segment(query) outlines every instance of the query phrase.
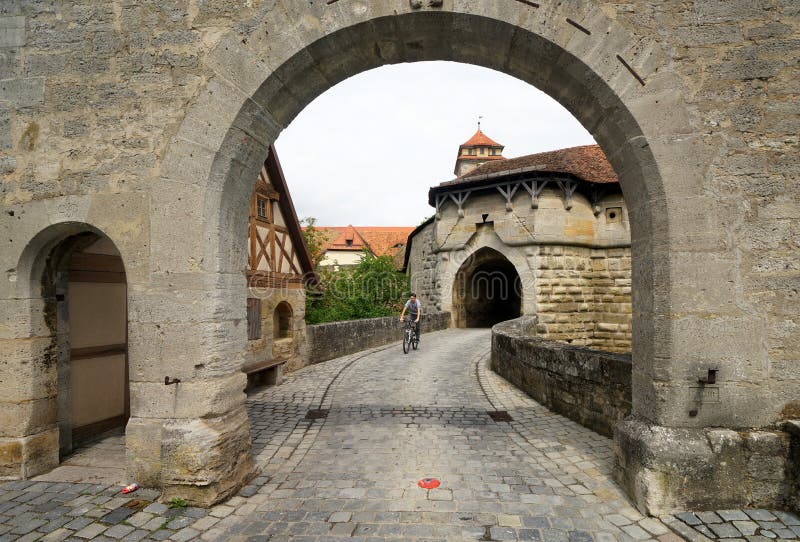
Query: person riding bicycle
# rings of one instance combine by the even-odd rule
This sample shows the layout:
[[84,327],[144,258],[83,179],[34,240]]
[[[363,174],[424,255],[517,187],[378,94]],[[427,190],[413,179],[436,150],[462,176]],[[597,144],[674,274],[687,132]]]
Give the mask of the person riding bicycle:
[[415,326],[416,335],[419,340],[421,333],[421,327],[420,323],[422,312],[421,304],[417,299],[416,294],[412,292],[409,299],[405,304],[400,317],[400,321],[403,321],[407,309],[409,311],[409,315]]

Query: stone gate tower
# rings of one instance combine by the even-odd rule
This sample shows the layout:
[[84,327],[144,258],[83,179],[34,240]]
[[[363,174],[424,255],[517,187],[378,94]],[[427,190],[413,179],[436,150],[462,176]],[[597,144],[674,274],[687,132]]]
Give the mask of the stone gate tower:
[[628,212],[613,168],[598,145],[581,146],[507,159],[500,154],[502,147],[479,131],[460,148],[455,170],[467,172],[430,189],[429,202],[436,210],[435,216],[410,234],[406,264],[413,288],[425,302],[436,309],[451,312],[456,327],[484,327],[523,315],[537,315],[537,336],[615,352],[631,351],[631,262]]

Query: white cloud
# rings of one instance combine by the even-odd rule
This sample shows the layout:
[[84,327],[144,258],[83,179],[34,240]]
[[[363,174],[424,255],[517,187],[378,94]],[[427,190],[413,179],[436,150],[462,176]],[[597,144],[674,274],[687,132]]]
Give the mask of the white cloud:
[[531,85],[496,71],[469,65],[446,62],[424,62],[387,66],[361,73],[333,87],[307,106],[280,136],[276,146],[299,217],[316,217],[320,225],[415,225],[434,211],[427,204],[427,188],[454,177],[453,170],[458,146],[474,134],[478,115],[483,116],[482,130],[490,137],[506,146],[504,156],[511,157],[595,142],[590,134],[558,103]]

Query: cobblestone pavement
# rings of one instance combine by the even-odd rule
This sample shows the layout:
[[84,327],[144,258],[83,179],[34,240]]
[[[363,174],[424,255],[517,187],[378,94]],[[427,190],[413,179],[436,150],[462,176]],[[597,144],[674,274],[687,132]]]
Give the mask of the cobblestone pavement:
[[[450,330],[426,335],[419,351],[404,355],[397,345],[323,364],[294,374],[284,384],[252,396],[249,405],[262,478],[222,507],[231,514],[200,536],[207,540],[257,541],[262,540],[535,540],[559,542],[602,542],[614,540],[679,540],[658,519],[644,518],[631,507],[611,479],[611,441],[545,409],[488,370],[489,330]],[[441,487],[424,491],[416,482],[425,476],[441,479]],[[486,411],[508,410],[513,422],[492,421]],[[327,417],[315,420],[303,419],[309,409],[328,410]]]
[[714,512],[686,512],[664,519],[673,529],[692,542],[701,542],[711,539],[716,539],[730,541],[773,542],[777,540],[796,540],[800,538],[800,519],[797,515],[785,512],[760,509],[748,509],[746,510],[722,510]]
[[[631,506],[611,479],[611,441],[545,409],[488,369],[489,330],[450,330],[427,334],[418,351],[404,355],[398,344],[380,348],[306,368],[288,376],[282,385],[257,392],[248,398],[254,455],[261,474],[237,496],[211,509],[175,508],[152,502],[158,496],[145,490],[123,498],[117,486],[38,482],[13,482],[0,485],[0,540],[194,540],[271,541],[386,540],[535,540],[543,542],[609,542],[613,540],[681,540],[656,518],[644,518]],[[425,476],[441,479],[441,487],[424,491],[416,482]],[[508,411],[513,421],[494,421],[487,411]],[[693,529],[691,533],[680,531],[688,538],[704,536]],[[778,516],[791,529],[791,516]],[[310,410],[323,417],[307,419]],[[672,517],[668,522],[689,526]]]

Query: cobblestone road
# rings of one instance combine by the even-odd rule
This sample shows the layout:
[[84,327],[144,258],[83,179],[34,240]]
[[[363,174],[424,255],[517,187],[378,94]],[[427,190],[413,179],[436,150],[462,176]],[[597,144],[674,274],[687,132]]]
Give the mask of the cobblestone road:
[[[679,540],[659,520],[640,516],[628,503],[611,479],[611,441],[545,409],[488,370],[489,330],[451,330],[424,335],[420,350],[404,356],[398,344],[312,366],[289,376],[283,385],[266,389],[248,398],[255,456],[262,474],[234,498],[209,510],[190,508],[168,510],[164,505],[147,502],[155,497],[142,491],[132,499],[120,498],[117,487],[18,481],[0,486],[0,540],[152,540],[313,541],[338,540],[537,540],[545,542],[602,542],[614,540]],[[439,489],[423,490],[416,483],[425,476],[442,480]],[[513,422],[494,421],[486,411],[508,410]],[[328,411],[327,418],[305,419],[309,410]]]
[[[559,542],[601,542],[615,540],[677,539],[659,520],[644,518],[631,507],[611,480],[611,441],[543,408],[488,369],[489,330],[452,330],[425,335],[419,351],[404,355],[397,345],[323,364],[295,374],[282,385],[251,396],[250,409],[257,456],[265,476],[226,505],[231,514],[201,536],[208,540],[263,540],[394,539],[537,540]],[[424,476],[441,479],[441,487],[427,491],[416,485]],[[508,410],[513,422],[494,422],[486,411]],[[308,409],[328,410],[327,419],[304,420]]]

